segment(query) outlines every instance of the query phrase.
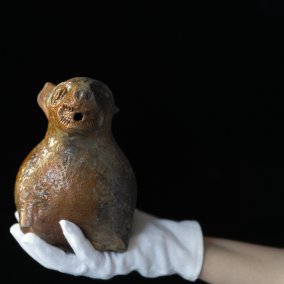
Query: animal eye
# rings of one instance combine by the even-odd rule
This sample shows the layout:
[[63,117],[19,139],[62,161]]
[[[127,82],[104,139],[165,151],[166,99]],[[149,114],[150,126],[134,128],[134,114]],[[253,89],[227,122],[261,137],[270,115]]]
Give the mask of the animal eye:
[[56,90],[55,91],[52,96],[51,99],[51,105],[53,105],[53,106],[58,104],[63,98],[66,94],[67,92],[66,88],[60,88]]

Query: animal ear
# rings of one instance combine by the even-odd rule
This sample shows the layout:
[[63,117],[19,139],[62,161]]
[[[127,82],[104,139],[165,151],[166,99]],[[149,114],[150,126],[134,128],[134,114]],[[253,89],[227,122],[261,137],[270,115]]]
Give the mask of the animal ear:
[[116,114],[120,111],[118,107],[116,106],[114,106],[114,109],[113,114]]
[[56,86],[52,83],[48,82],[46,82],[42,90],[40,92],[37,97],[37,101],[39,105],[44,112],[47,117],[48,115],[48,113],[46,103],[46,99],[48,95],[48,93],[49,95],[54,88]]

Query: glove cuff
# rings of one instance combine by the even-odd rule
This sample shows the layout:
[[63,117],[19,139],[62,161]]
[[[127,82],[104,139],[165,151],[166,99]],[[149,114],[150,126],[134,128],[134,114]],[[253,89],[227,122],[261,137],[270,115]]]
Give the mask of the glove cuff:
[[193,281],[197,280],[202,268],[204,255],[204,246],[203,235],[202,230],[200,224],[196,221],[190,221],[190,236],[188,236],[188,244],[190,249],[191,257],[192,261],[190,263],[190,267],[184,271],[186,273],[184,273],[179,274],[184,278]]

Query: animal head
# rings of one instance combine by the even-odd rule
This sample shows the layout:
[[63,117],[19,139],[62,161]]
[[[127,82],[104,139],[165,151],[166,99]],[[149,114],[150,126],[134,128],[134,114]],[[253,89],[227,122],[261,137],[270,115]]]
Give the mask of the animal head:
[[68,80],[57,85],[50,83],[46,83],[38,96],[38,103],[48,118],[50,124],[57,128],[69,133],[84,133],[90,131],[95,131],[105,127],[110,127],[113,114],[115,113],[117,109],[114,103],[113,95],[108,87],[104,83],[90,78],[82,77],[77,77]]

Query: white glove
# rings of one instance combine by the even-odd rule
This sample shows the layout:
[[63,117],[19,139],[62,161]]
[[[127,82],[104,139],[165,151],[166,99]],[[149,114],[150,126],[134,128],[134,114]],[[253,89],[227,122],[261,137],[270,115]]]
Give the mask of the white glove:
[[123,253],[107,252],[100,252],[94,249],[90,242],[86,239],[79,228],[74,224],[65,220],[60,221],[61,228],[74,253],[67,253],[60,249],[48,244],[32,233],[23,234],[18,223],[9,228],[11,233],[25,251],[33,258],[42,265],[47,268],[74,275],[80,275],[100,279],[108,279],[116,275],[127,274],[135,270],[145,277],[155,277],[174,274],[178,274],[185,279],[193,281],[198,277],[202,266],[203,258],[203,241],[202,232],[199,223],[195,221],[185,221],[177,222],[158,218],[142,212],[136,209],[133,222],[133,228],[127,251]]

